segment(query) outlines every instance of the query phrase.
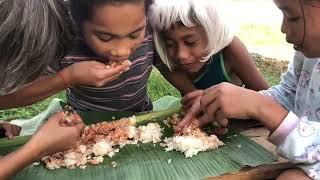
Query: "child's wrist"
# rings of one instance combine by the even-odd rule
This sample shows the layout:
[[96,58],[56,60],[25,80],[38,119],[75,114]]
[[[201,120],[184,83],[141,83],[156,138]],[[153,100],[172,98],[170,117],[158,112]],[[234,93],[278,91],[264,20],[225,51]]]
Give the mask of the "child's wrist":
[[58,72],[58,75],[63,82],[65,86],[65,87],[69,88],[72,87],[73,84],[72,83],[71,76],[69,75],[70,73],[65,69],[63,70]]
[[270,97],[264,96],[259,94],[259,98],[256,99],[260,100],[256,102],[256,107],[257,107],[253,118],[258,120],[262,123],[272,132],[278,128],[278,127],[286,116],[287,116],[288,112],[283,106]]

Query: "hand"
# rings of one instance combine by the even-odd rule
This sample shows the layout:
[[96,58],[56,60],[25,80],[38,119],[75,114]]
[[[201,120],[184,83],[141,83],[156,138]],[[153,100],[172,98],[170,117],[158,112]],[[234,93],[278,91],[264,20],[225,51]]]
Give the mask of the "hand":
[[72,86],[82,85],[89,86],[93,86],[100,87],[118,78],[123,72],[127,71],[130,65],[130,60],[129,62],[128,60],[124,62],[115,67],[111,68],[108,66],[102,63],[95,61],[85,61],[76,63],[64,69],[61,73],[69,84]]
[[203,112],[200,106],[200,100],[204,91],[202,90],[197,90],[187,94],[183,97],[181,102],[183,106],[182,108],[185,114],[184,118],[182,120],[177,126],[175,129],[178,133],[182,131],[183,131],[183,129],[189,126],[193,120],[195,120],[200,116],[204,113]]
[[39,158],[58,152],[64,151],[69,149],[76,145],[76,144],[80,138],[80,132],[84,129],[84,125],[82,121],[76,125],[71,127],[65,126],[64,127],[59,125],[59,121],[63,118],[63,113],[59,112],[50,118],[36,133],[26,145],[29,149],[34,149],[34,152],[38,153]]
[[199,121],[203,124],[207,123],[211,121],[216,121],[221,127],[226,127],[228,123],[228,119],[245,119],[256,118],[254,114],[257,114],[254,112],[258,109],[259,99],[257,96],[261,96],[260,94],[254,91],[250,90],[234,85],[227,83],[221,83],[205,90],[201,99],[201,108],[204,110],[205,114],[202,118],[199,118]]
[[8,139],[12,139],[15,137],[13,136],[18,136],[20,134],[21,128],[20,126],[15,125],[5,122],[1,122],[0,125],[0,129],[3,129],[5,132],[6,137],[10,138]]

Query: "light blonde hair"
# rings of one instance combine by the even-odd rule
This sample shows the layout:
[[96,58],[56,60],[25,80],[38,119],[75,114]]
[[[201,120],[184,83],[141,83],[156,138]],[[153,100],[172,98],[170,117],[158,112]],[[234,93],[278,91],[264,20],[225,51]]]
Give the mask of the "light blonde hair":
[[185,27],[194,27],[199,25],[203,27],[206,33],[208,40],[208,44],[206,50],[209,54],[200,60],[203,62],[207,61],[210,57],[220,51],[224,48],[230,44],[234,37],[234,34],[230,27],[228,26],[218,11],[219,7],[219,0],[155,0],[153,5],[151,6],[149,14],[149,19],[154,31],[154,39],[156,48],[159,55],[163,62],[167,65],[170,70],[174,70],[174,63],[170,58],[167,53],[165,44],[163,39],[162,32],[170,29],[174,24],[178,22],[182,23]]

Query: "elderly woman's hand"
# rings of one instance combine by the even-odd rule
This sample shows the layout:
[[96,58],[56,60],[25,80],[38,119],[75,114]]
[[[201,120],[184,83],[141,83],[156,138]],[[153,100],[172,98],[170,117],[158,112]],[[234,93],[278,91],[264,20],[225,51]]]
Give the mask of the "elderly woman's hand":
[[73,126],[60,126],[60,122],[64,117],[64,115],[61,111],[53,116],[34,134],[30,141],[27,145],[34,150],[35,153],[38,153],[39,158],[58,152],[64,151],[71,148],[76,145],[76,143],[80,140],[80,136],[81,132],[84,128],[84,125],[80,117],[76,115],[81,121]]

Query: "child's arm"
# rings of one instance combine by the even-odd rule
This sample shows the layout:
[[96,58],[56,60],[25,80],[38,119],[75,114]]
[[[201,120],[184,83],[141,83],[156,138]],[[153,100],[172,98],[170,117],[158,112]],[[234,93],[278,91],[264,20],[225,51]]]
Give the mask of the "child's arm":
[[277,150],[279,154],[287,158],[291,162],[299,164],[298,167],[302,168],[310,177],[316,179],[320,179],[320,174],[319,170],[320,166],[320,123],[309,119],[303,118],[299,118],[292,112],[290,112],[274,133],[270,136],[269,140],[273,143],[278,146]]
[[228,46],[223,50],[224,58],[225,56],[225,61],[227,61],[231,68],[231,72],[235,73],[240,79],[245,86],[246,88],[258,91],[258,90],[262,90],[270,88],[267,82],[261,73],[260,73],[253,60],[245,46],[241,41],[239,38],[235,37],[229,46]]
[[171,84],[176,88],[177,88],[182,95],[186,94],[195,90],[197,90],[194,86],[191,79],[183,72],[178,70],[174,71],[170,71],[163,63],[159,63],[156,67],[170,84]]
[[63,90],[69,86],[76,86],[83,85],[100,87],[109,82],[119,77],[129,65],[127,64],[121,65],[114,68],[107,68],[104,64],[94,61],[84,61],[82,62],[76,63],[64,69],[58,73],[52,75],[44,76],[26,85],[17,91],[7,95],[0,96],[0,109],[5,109],[19,107],[35,103],[44,99]]
[[67,86],[61,77],[55,74],[55,75],[44,76],[26,85],[20,89],[12,93],[2,96],[0,96],[0,109],[7,109],[25,106],[28,105],[38,102],[44,99],[65,89]]

